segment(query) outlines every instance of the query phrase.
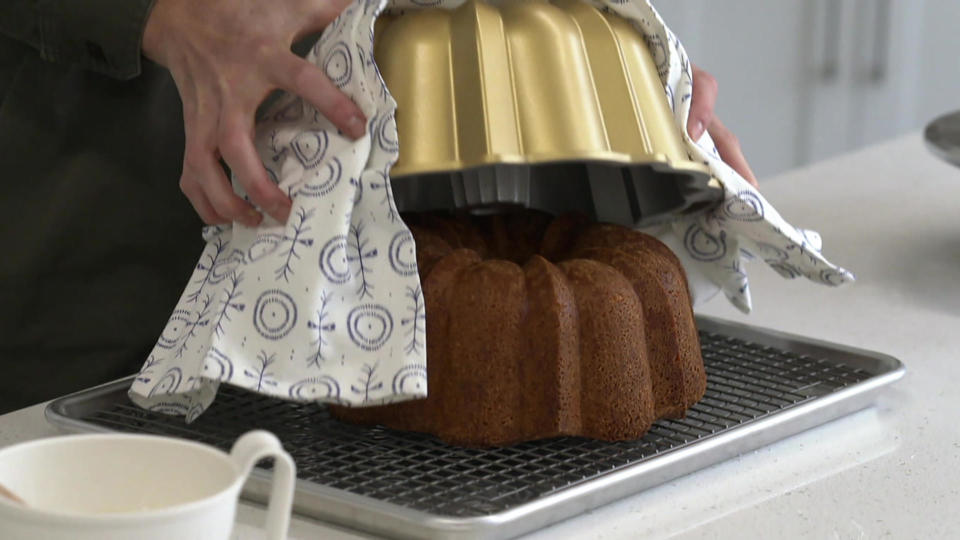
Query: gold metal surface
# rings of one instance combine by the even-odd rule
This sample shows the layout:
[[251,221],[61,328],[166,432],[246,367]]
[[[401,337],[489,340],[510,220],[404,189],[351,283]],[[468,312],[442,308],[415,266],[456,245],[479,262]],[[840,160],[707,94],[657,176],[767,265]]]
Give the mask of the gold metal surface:
[[531,164],[562,161],[598,161],[623,164],[651,164],[659,170],[708,175],[706,165],[689,161],[653,61],[642,35],[625,20],[576,0],[520,0],[493,6],[478,0],[470,0],[455,10],[427,9],[377,19],[375,53],[382,76],[398,104],[396,116],[400,146],[400,158],[391,171],[392,176],[452,171],[490,164]]

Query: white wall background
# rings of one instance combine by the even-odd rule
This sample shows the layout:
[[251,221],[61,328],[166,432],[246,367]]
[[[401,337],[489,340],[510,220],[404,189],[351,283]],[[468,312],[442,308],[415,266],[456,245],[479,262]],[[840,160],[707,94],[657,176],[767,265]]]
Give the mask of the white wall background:
[[921,128],[934,117],[960,108],[960,0],[652,0],[655,6],[684,44],[692,61],[718,78],[720,90],[716,112],[737,135],[760,181],[766,176]]

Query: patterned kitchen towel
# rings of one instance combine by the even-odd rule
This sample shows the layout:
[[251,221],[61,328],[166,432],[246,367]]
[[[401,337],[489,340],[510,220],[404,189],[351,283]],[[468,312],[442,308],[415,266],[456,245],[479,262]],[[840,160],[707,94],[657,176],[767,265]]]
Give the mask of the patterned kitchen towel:
[[367,406],[427,395],[424,303],[418,278],[413,238],[396,211],[388,174],[398,155],[394,101],[381,80],[372,56],[372,27],[383,1],[353,3],[327,28],[306,59],[322,67],[333,82],[354,99],[369,119],[366,137],[351,142],[304,100],[287,94],[257,120],[255,143],[268,172],[294,201],[290,218],[285,225],[266,217],[258,228],[236,224],[205,229],[206,246],[180,301],[130,390],[131,400],[145,408],[196,418],[213,402],[220,383],[228,383],[273,396],[300,401],[318,401]]
[[[388,173],[399,152],[393,115],[396,105],[380,78],[372,55],[373,23],[385,4],[385,0],[357,0],[328,28],[307,57],[358,103],[370,119],[367,136],[357,141],[349,141],[307,103],[288,95],[273,105],[256,126],[256,145],[271,175],[293,200],[293,211],[286,225],[266,219],[254,229],[237,224],[205,230],[207,245],[185,291],[155,347],[129,391],[132,400],[142,407],[195,418],[213,402],[220,381],[286,399],[370,405],[421,397],[426,394],[425,317],[412,237],[396,213]],[[691,158],[704,161],[726,189],[721,205],[701,215],[684,218],[670,225],[692,277],[700,274],[723,289],[732,303],[749,311],[750,296],[742,259],[752,253],[786,277],[802,276],[833,286],[852,280],[853,276],[820,256],[818,239],[787,224],[756,190],[720,160],[707,134],[698,142],[686,139]],[[647,39],[679,128],[685,134],[692,84],[690,65],[683,48],[646,0],[592,0],[593,4],[631,20]],[[464,0],[394,0],[391,9],[454,8]]]

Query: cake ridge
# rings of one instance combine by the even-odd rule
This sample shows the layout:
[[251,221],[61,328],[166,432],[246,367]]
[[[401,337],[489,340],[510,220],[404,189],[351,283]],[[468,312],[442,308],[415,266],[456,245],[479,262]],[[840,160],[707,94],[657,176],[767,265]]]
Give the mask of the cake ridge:
[[657,418],[680,417],[705,392],[705,377],[684,269],[665,245],[643,233],[615,225],[591,223],[581,216],[554,217],[534,210],[484,216],[449,215],[436,212],[405,216],[415,239],[427,314],[428,398],[420,401],[365,408],[330,407],[335,415],[344,420],[431,433],[448,442],[468,446],[492,446],[556,436],[581,436],[610,440],[641,438]]

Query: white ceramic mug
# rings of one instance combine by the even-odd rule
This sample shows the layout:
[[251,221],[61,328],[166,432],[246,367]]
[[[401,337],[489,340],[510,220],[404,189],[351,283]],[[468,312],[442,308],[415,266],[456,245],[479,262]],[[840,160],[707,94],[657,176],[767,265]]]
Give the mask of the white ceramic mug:
[[0,482],[25,501],[25,506],[0,497],[0,538],[7,540],[228,540],[233,527],[239,493],[246,478],[259,459],[274,457],[272,488],[266,519],[267,539],[285,540],[289,524],[295,478],[295,464],[274,435],[265,431],[252,431],[239,438],[229,454],[207,445],[169,437],[125,434],[70,435],[37,440],[0,449]]

